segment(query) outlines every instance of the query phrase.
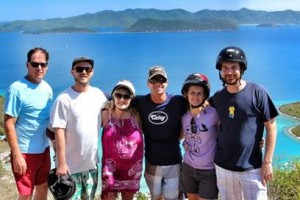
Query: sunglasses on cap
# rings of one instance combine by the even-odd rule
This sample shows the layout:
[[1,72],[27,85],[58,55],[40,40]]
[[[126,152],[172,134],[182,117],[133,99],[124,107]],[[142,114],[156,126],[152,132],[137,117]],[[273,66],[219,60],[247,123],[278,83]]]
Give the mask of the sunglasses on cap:
[[[195,120],[194,117],[193,117],[190,122],[191,127],[191,131],[193,134],[197,133],[198,127],[196,123],[195,124]],[[199,131],[203,132],[207,132],[208,130],[207,126],[204,124],[202,122],[200,126],[199,124]]]
[[149,80],[149,83],[153,84],[160,83],[161,84],[166,83],[166,79],[164,78],[153,78]]
[[91,67],[87,67],[77,66],[73,69],[78,73],[82,73],[84,70],[88,73],[89,73],[94,69]]
[[127,94],[115,93],[114,96],[115,97],[118,99],[124,98],[122,99],[127,100],[131,98],[131,95]]
[[39,68],[37,67],[41,66],[41,68],[46,68],[48,64],[48,63],[34,62],[29,62],[32,67],[35,68]]

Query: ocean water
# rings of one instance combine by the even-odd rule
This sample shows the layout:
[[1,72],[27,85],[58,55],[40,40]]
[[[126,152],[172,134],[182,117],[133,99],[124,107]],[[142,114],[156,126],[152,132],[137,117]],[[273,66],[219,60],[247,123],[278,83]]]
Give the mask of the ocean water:
[[[100,88],[105,92],[109,93],[118,80],[125,79],[131,80],[134,84],[138,94],[149,93],[146,85],[147,73],[150,66],[155,65],[162,65],[166,68],[169,78],[169,93],[179,94],[183,81],[188,74],[198,72],[206,74],[210,80],[211,94],[222,87],[215,65],[217,55],[222,48],[232,45],[239,46],[245,51],[248,61],[248,68],[243,78],[261,84],[267,89],[277,106],[300,100],[299,74],[300,64],[300,26],[283,26],[275,28],[257,28],[252,25],[242,26],[236,31],[215,31],[184,33],[123,33],[83,34],[55,34],[35,35],[16,33],[0,33],[0,94],[3,95],[8,85],[26,74],[26,55],[28,50],[36,46],[45,47],[50,53],[49,69],[46,79],[53,88],[55,97],[61,91],[73,83],[70,71],[72,60],[78,56],[87,56],[95,59],[95,73],[91,84]],[[278,127],[278,133],[275,157],[283,163],[288,162],[294,157],[300,155],[300,142],[288,134],[288,129],[300,123],[294,119],[281,115],[277,119]]]

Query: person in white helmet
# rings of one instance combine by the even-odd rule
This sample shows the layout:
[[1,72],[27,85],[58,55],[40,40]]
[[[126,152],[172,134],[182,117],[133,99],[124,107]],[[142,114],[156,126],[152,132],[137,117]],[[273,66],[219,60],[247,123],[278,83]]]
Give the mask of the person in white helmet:
[[142,166],[144,150],[144,145],[142,133],[140,117],[136,110],[132,107],[131,102],[135,95],[135,89],[132,83],[127,80],[122,80],[116,84],[111,93],[111,100],[102,112],[102,124],[103,128],[102,137],[102,186],[101,199],[106,200],[111,200],[116,199],[118,193],[120,193],[123,200],[131,200],[134,198],[134,194],[140,189],[140,182],[142,175]]

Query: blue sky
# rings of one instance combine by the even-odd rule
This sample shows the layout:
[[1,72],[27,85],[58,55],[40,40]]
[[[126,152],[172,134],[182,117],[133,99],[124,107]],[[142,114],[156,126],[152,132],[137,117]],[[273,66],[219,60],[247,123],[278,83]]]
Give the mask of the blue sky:
[[128,8],[153,8],[165,10],[170,9],[181,8],[191,12],[195,12],[203,9],[220,10],[237,10],[243,7],[256,10],[279,11],[289,9],[300,11],[300,4],[298,0],[228,0],[230,1],[222,0],[1,0],[0,5],[0,21],[24,20],[39,19],[43,19],[61,17],[61,18],[79,15],[86,13],[95,13],[104,10],[112,10],[117,11],[124,10]]

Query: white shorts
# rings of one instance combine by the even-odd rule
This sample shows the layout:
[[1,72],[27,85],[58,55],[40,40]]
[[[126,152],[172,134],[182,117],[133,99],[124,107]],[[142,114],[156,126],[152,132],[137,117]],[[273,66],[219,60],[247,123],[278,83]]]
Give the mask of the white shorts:
[[263,185],[261,180],[260,169],[254,169],[252,170],[239,172],[227,170],[216,165],[216,169],[217,183],[222,200],[267,200],[267,188]]

